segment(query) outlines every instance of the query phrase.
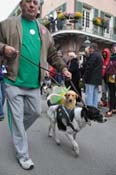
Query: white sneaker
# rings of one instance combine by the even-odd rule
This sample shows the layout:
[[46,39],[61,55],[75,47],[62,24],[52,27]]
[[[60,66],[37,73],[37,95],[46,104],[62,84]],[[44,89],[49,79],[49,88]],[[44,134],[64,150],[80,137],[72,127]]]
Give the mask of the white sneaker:
[[26,170],[30,170],[34,168],[34,164],[31,159],[27,159],[21,158],[18,160],[18,162],[22,168]]

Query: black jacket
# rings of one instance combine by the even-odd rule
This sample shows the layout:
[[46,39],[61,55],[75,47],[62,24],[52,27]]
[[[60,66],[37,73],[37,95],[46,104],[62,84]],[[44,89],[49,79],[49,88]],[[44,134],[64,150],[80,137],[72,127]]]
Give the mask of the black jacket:
[[84,76],[85,83],[95,85],[101,85],[102,83],[102,67],[103,63],[102,58],[99,52],[98,51],[94,51],[93,53],[88,56],[90,57],[88,57],[85,65]]
[[[72,81],[76,89],[81,96],[81,90],[79,86],[80,74],[80,72],[77,58],[73,58],[72,60],[67,63],[68,69],[72,74]],[[71,87],[70,89],[75,91],[75,90],[71,85],[70,82],[71,81],[65,81],[66,88],[67,87],[71,86]]]
[[77,58],[73,58],[68,64],[69,64],[69,68],[68,69],[72,74],[72,80],[75,85],[79,80],[80,78],[80,74],[78,62]]

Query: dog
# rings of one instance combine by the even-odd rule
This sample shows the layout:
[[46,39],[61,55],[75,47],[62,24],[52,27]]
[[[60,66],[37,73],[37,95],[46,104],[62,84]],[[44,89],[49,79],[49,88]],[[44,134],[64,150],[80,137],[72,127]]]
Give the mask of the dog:
[[[55,93],[51,93],[47,98],[47,105],[50,106],[58,104],[62,104],[64,106],[68,109],[74,109],[76,105],[76,103],[78,96],[73,90],[69,90],[69,91],[65,93],[65,94],[61,96],[61,95]],[[55,96],[60,97],[60,100],[56,102],[57,103],[52,102],[52,96]]]
[[40,89],[41,91],[41,95],[44,95],[46,98],[52,91],[52,84],[51,79],[47,76],[45,76],[43,81],[42,81]]
[[[70,141],[72,145],[72,147],[76,156],[79,156],[79,146],[76,139],[77,133],[88,124],[89,125],[91,125],[91,121],[95,121],[101,123],[103,123],[107,121],[107,119],[102,115],[98,109],[92,106],[88,106],[78,107],[76,105],[76,100],[78,97],[78,96],[75,92],[71,90],[72,91],[68,91],[64,96],[62,104],[49,105],[51,104],[49,103],[48,102],[49,106],[47,113],[48,117],[49,117],[50,123],[48,130],[48,136],[51,137],[53,136],[57,144],[60,145],[60,140],[57,133],[56,128],[57,128],[62,131],[63,131]],[[50,101],[50,100],[49,96],[47,100]]]

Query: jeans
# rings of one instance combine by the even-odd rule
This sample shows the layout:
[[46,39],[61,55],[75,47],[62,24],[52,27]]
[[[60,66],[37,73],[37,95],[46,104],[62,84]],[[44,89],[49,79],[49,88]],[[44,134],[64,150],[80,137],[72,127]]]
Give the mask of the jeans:
[[3,111],[3,107],[5,99],[5,95],[4,82],[2,81],[0,81],[0,118],[3,118],[4,112]]
[[89,106],[93,106],[97,108],[98,106],[98,97],[99,91],[98,86],[89,84],[85,84],[85,104]]

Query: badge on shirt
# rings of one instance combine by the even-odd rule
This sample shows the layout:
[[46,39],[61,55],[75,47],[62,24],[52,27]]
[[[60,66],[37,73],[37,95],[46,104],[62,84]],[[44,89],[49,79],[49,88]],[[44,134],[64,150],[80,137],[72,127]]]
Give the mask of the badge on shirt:
[[30,33],[31,35],[35,35],[35,30],[34,29],[30,29]]

